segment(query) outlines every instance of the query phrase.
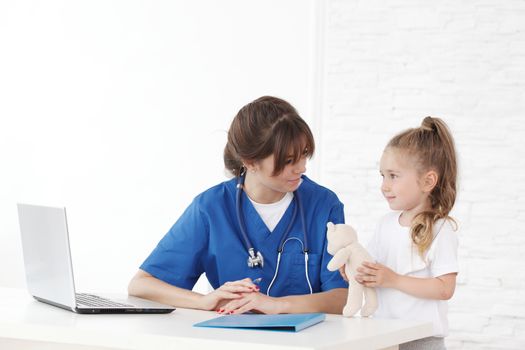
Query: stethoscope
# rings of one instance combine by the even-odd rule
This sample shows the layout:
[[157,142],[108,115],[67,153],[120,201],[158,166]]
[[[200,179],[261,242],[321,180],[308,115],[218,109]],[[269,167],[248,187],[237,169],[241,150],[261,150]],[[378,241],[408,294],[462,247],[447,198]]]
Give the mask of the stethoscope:
[[[296,205],[294,206],[291,219],[285,231],[282,236],[277,252],[278,253],[275,273],[270,283],[266,293],[269,297],[271,288],[277,277],[280,265],[281,255],[287,242],[293,240],[297,240],[301,245],[302,250],[304,254],[305,268],[305,275],[311,295],[313,293],[308,273],[308,244],[305,218],[302,203],[298,191],[293,191],[294,195],[293,199]],[[260,251],[256,251],[247,234],[241,203],[242,195],[246,173],[243,168],[238,178],[236,196],[236,210],[238,222],[242,237],[243,242],[248,252],[248,257],[247,264],[250,268],[263,267],[264,265],[264,258]],[[296,237],[287,237],[292,227],[296,217],[298,208],[300,213],[301,221],[303,232],[303,241]]]

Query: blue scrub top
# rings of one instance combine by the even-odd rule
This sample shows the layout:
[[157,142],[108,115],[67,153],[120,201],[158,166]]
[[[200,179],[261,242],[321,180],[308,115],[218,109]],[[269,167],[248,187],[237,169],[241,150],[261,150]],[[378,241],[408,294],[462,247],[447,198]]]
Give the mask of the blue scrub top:
[[[246,194],[242,193],[242,210],[245,220],[247,233],[256,251],[260,251],[264,257],[264,268],[251,268],[247,266],[248,252],[243,242],[236,215],[236,178],[213,187],[197,196],[140,267],[144,271],[163,281],[175,286],[191,290],[202,273],[206,273],[209,282],[215,290],[226,282],[249,278],[253,279],[263,277],[260,286],[261,292],[265,293],[274,275],[277,261],[277,249],[283,234],[289,224],[296,202],[292,201],[274,231],[270,232],[256,211]],[[344,223],[343,205],[333,192],[315,183],[303,175],[303,181],[298,189],[304,210],[308,237],[309,251],[308,273],[312,288],[314,293],[339,288],[347,288],[348,284],[343,280],[338,272],[329,272],[326,266],[332,256],[326,252],[326,222]],[[285,245],[281,258],[278,275],[271,289],[271,296],[280,296],[310,294],[305,275],[304,255],[299,242],[292,240]],[[298,212],[288,236],[303,239],[301,219]]]

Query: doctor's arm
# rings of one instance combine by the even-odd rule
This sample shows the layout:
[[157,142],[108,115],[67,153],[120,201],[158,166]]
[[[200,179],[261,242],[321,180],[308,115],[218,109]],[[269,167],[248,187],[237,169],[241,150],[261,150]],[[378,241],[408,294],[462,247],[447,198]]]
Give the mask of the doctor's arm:
[[336,314],[341,314],[347,298],[347,288],[335,288],[328,291],[311,294],[280,297],[271,297],[261,293],[242,293],[242,298],[230,301],[222,307],[222,313],[229,314],[240,314],[249,311],[254,311],[266,314],[297,313],[307,313],[320,312]]
[[317,312],[322,312],[334,314],[341,314],[345,304],[346,304],[348,289],[346,288],[335,288],[328,291],[306,295],[281,297],[280,300],[283,306],[283,313],[294,313]]
[[248,279],[226,283],[210,293],[205,295],[171,285],[159,279],[144,271],[139,269],[128,285],[128,294],[150,300],[178,307],[205,310],[216,310],[229,300],[241,298],[241,293],[249,293],[256,290],[256,286]]

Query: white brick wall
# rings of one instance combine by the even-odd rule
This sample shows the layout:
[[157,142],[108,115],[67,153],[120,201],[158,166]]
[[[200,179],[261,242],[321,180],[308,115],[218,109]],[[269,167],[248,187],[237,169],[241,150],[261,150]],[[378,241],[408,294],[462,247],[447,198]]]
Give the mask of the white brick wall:
[[450,335],[446,341],[449,349],[525,349],[525,51],[525,1],[508,0],[452,1],[420,1],[414,0],[372,1],[326,0],[321,2],[322,44],[322,116],[319,120],[321,181],[336,191],[345,204],[348,222],[357,227],[362,241],[368,240],[378,218],[389,209],[379,193],[378,161],[385,144],[392,135],[406,128],[418,126],[423,117],[429,115],[442,117],[450,126],[455,137],[460,160],[460,189],[454,215],[461,224],[460,241],[460,274],[456,292],[450,303]]

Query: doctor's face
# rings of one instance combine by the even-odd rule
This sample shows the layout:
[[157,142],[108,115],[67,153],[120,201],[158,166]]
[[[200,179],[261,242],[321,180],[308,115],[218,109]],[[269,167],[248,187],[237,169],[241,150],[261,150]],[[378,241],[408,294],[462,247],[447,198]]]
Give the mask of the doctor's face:
[[253,167],[254,171],[250,174],[258,183],[258,187],[270,193],[273,192],[276,194],[282,194],[295,191],[300,185],[302,175],[306,170],[306,165],[307,159],[306,155],[301,157],[298,161],[294,163],[293,154],[288,158],[286,165],[282,172],[277,175],[273,176],[274,166],[274,156],[272,155],[255,163]]

